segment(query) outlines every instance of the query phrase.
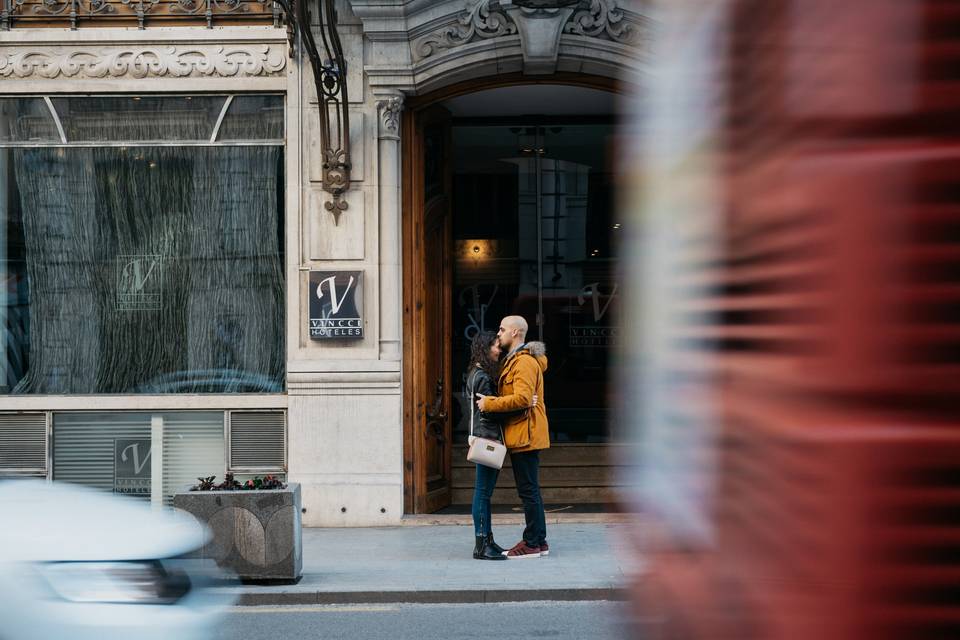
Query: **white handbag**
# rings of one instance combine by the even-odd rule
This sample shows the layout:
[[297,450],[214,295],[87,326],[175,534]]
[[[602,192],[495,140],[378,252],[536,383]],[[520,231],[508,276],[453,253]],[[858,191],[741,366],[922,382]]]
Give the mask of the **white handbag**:
[[470,416],[470,432],[471,440],[467,455],[467,461],[479,464],[496,469],[501,469],[507,452],[507,449],[503,443],[490,439],[473,436],[475,407],[475,397],[471,397],[469,401],[471,409]]

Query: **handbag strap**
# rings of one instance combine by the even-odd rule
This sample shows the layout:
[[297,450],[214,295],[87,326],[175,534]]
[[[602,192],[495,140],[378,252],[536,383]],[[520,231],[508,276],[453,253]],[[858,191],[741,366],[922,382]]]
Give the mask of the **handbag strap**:
[[470,426],[469,435],[473,437],[474,425],[475,392],[476,370],[474,370],[468,380],[468,393],[469,397],[468,401],[470,406]]
[[[474,370],[468,378],[467,384],[469,397],[470,409],[470,428],[469,435],[473,437],[474,427],[474,417],[476,398],[475,400],[476,390],[476,370]],[[501,437],[500,441],[505,445],[505,438],[502,423],[499,427]],[[529,430],[529,416],[528,419],[528,432]]]

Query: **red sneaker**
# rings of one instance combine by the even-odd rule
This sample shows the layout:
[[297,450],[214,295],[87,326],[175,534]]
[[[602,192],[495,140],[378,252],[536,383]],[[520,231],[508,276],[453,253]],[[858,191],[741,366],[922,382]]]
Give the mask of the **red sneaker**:
[[534,547],[528,546],[523,540],[505,553],[506,557],[510,559],[539,558],[541,555],[541,551],[540,547]]
[[544,541],[540,546],[540,553],[541,557],[545,557],[549,555],[549,545]]

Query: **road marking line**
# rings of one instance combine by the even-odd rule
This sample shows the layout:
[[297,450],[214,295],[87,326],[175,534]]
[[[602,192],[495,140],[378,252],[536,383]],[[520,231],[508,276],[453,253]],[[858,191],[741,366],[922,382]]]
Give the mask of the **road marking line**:
[[305,606],[262,606],[234,607],[229,610],[233,613],[323,613],[348,612],[390,612],[399,610],[399,606],[395,605],[318,605]]

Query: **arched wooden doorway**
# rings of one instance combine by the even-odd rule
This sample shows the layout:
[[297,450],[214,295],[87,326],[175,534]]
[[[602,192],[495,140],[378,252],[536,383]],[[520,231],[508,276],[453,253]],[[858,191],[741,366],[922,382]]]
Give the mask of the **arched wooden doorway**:
[[[404,450],[405,512],[410,513],[431,513],[457,502],[464,503],[472,483],[470,469],[459,463],[462,453],[455,438],[457,413],[462,413],[462,400],[458,398],[460,372],[455,364],[455,341],[464,339],[451,313],[455,305],[454,276],[456,262],[454,232],[453,128],[455,120],[444,104],[457,97],[500,88],[539,85],[559,85],[616,93],[620,87],[611,79],[579,75],[556,75],[537,80],[519,74],[457,84],[407,101],[403,124],[403,258]],[[552,476],[553,487],[544,482],[545,501],[578,502],[607,502],[610,498],[609,482],[603,479],[609,444],[602,443],[555,446],[551,454],[558,470],[543,472]],[[531,316],[532,336],[536,337],[543,320],[543,275],[538,272],[536,279],[539,307],[525,306],[513,295],[512,308]],[[509,493],[511,477],[508,472],[499,483]],[[495,111],[487,115],[492,119],[503,118]],[[543,105],[546,112],[552,105]]]

